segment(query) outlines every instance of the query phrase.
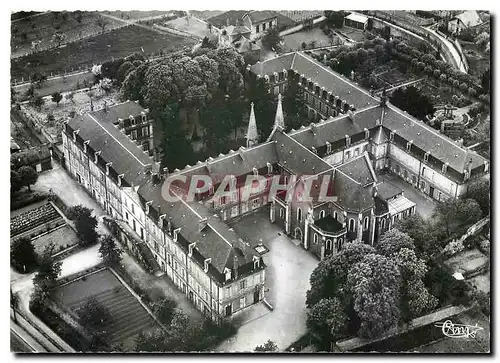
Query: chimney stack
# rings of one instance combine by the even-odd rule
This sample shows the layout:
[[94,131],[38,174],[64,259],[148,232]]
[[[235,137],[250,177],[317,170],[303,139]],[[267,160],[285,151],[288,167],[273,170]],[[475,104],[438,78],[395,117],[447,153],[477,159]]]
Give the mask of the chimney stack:
[[206,217],[201,219],[198,222],[198,231],[202,232],[201,231],[207,226],[207,223],[208,221]]
[[386,89],[384,88],[381,95],[380,100],[380,105],[383,107],[385,107],[387,102],[387,98]]

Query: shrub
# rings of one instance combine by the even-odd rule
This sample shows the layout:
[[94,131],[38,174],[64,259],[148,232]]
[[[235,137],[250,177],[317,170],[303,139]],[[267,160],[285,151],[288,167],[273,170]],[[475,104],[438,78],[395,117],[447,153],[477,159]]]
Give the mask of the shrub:
[[443,252],[446,256],[450,257],[454,255],[463,251],[465,247],[464,248],[463,242],[459,241],[452,241],[446,245],[443,250]]
[[484,240],[480,242],[479,246],[481,251],[487,255],[489,256],[490,254],[490,241],[488,240]]

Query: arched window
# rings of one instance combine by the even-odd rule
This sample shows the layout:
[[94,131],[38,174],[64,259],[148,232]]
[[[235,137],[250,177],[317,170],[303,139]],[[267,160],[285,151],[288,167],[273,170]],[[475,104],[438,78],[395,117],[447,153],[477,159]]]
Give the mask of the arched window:
[[326,239],[326,248],[327,250],[331,250],[332,248],[332,242],[329,238],[327,241]]
[[297,211],[297,220],[300,222],[302,222],[302,212],[301,208],[298,208]]
[[284,209],[282,208],[279,209],[279,214],[280,218],[283,218],[284,214]]
[[385,227],[385,223],[386,221],[384,217],[381,221],[381,226],[383,230]]
[[341,249],[342,247],[343,239],[341,238],[339,238],[338,241],[337,251]]
[[318,234],[315,233],[313,237],[313,240],[316,245],[318,242]]
[[352,232],[353,232],[355,227],[355,223],[354,219],[351,218],[349,221],[349,231]]
[[337,211],[334,211],[333,218],[334,216],[334,219],[338,220],[338,215]]
[[319,218],[321,219],[325,217],[325,211],[323,210],[321,210],[319,214]]
[[364,230],[367,230],[369,226],[369,217],[365,217],[364,220]]

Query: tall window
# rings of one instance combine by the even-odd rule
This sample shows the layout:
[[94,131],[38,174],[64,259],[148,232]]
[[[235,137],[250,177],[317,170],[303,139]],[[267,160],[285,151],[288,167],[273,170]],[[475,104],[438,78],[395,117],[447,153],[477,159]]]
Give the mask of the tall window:
[[385,218],[383,218],[381,222],[381,226],[383,230],[385,227]]
[[313,237],[313,240],[316,245],[318,242],[318,235],[315,233]]
[[319,214],[320,219],[324,218],[325,216],[325,211],[323,210],[321,210]]
[[338,220],[338,215],[337,211],[334,211],[333,216],[335,220]]
[[297,211],[297,220],[300,222],[302,222],[302,212],[301,208],[298,208]]
[[369,217],[365,217],[364,220],[364,230],[367,230],[369,226]]
[[327,241],[326,239],[326,248],[327,250],[331,250],[332,248],[332,241],[328,239]]
[[352,232],[353,232],[355,227],[355,223],[354,219],[350,219],[349,222],[349,231]]
[[284,209],[282,208],[279,209],[279,214],[280,218],[283,218],[284,214]]

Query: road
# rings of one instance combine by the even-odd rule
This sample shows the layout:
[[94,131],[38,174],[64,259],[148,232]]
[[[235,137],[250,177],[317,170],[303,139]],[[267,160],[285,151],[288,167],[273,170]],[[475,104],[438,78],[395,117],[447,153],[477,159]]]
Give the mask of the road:
[[433,34],[440,39],[442,44],[448,48],[448,49],[455,60],[456,64],[458,65],[458,69],[463,73],[467,73],[467,68],[466,70],[465,66],[462,61],[461,57],[458,51],[454,45],[449,40],[442,36],[430,27],[425,27],[422,29],[424,29]]

